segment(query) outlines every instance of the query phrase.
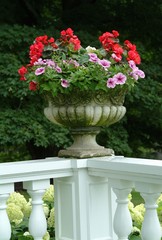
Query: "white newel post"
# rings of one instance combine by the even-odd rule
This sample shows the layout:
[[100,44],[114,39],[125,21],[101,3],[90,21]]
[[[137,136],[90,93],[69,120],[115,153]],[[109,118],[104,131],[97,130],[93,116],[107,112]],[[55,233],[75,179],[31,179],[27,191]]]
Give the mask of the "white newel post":
[[158,218],[156,208],[157,210],[157,206],[156,202],[161,193],[162,189],[162,186],[157,184],[145,183],[136,183],[136,190],[140,192],[145,202],[145,211],[144,220],[142,226],[141,234],[142,236],[142,240],[160,240],[162,235],[160,223]]
[[8,216],[6,210],[6,202],[10,194],[10,193],[14,191],[14,184],[3,184],[1,185],[0,186],[0,240],[9,240],[11,237],[11,227]]
[[88,173],[87,163],[86,159],[78,160],[74,159],[76,160],[72,160],[72,166],[74,173],[72,177],[59,178],[54,180],[55,192],[55,218],[56,240],[113,240],[112,235],[112,214],[110,204],[111,200],[110,196],[111,190],[108,186],[108,179],[105,177],[100,177],[90,176]]
[[114,179],[110,179],[110,183],[117,198],[116,200],[117,204],[116,212],[115,212],[113,224],[115,233],[118,236],[118,240],[128,240],[128,237],[132,230],[132,220],[131,215],[128,208],[128,204],[129,200],[128,199],[128,195],[131,191],[133,186],[133,183],[129,181],[123,180]]
[[35,180],[37,181],[24,182],[24,188],[27,189],[32,199],[32,211],[29,220],[29,231],[32,236],[33,236],[34,240],[42,240],[47,230],[47,225],[46,218],[44,213],[42,203],[43,205],[42,197],[45,192],[45,190],[49,187],[50,183],[50,181],[48,180]]

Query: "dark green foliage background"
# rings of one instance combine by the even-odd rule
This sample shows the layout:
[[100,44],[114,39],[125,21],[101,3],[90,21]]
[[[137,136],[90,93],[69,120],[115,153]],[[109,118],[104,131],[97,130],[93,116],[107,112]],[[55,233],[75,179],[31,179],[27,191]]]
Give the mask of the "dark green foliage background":
[[21,1],[19,0],[13,1],[9,0],[1,4],[2,11],[0,17],[0,128],[0,161],[7,161],[21,160],[29,158],[42,158],[50,156],[56,156],[59,149],[69,146],[72,141],[68,129],[63,128],[56,126],[48,121],[43,114],[43,109],[47,103],[36,94],[29,91],[25,82],[20,82],[17,69],[28,62],[28,50],[33,41],[36,36],[47,34],[56,38],[61,30],[68,27],[72,27],[81,40],[83,46],[99,46],[98,36],[105,31],[118,30],[121,35],[121,40],[128,39],[136,44],[139,51],[142,57],[142,63],[141,68],[146,72],[146,79],[140,80],[137,87],[130,93],[126,96],[125,105],[127,109],[126,115],[120,122],[115,124],[108,128],[102,128],[96,140],[102,145],[113,148],[117,155],[144,157],[153,158],[157,156],[154,153],[162,151],[162,60],[162,46],[161,42],[162,36],[162,5],[160,0],[151,1],[151,0],[138,1],[128,0],[102,0],[98,1],[92,0],[82,0],[78,1],[70,0],[55,0],[39,1],[39,6],[36,0]]

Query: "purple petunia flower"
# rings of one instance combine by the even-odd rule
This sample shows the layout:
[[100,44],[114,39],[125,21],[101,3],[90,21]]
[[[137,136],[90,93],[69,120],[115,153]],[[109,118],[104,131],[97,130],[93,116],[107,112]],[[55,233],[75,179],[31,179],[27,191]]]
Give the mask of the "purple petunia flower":
[[65,88],[69,87],[70,84],[69,84],[68,80],[64,79],[61,79],[61,86]]
[[113,78],[115,79],[116,83],[117,84],[122,85],[126,82],[127,78],[124,74],[119,72],[118,74],[115,74]]
[[114,88],[116,85],[116,80],[113,78],[109,78],[107,81],[107,87],[110,88]]
[[35,71],[35,75],[37,76],[43,74],[45,71],[45,67],[39,67],[41,68],[37,68]]

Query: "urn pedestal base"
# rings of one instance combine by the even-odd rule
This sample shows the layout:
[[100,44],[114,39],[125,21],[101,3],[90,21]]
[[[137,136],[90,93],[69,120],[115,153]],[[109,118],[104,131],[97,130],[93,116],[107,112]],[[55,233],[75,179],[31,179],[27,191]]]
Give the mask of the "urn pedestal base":
[[76,150],[68,149],[64,150],[60,150],[58,154],[58,157],[73,158],[81,159],[88,158],[97,157],[110,156],[114,155],[114,151],[112,149],[104,148],[103,149],[89,150],[80,149]]
[[70,147],[65,150],[60,150],[58,157],[83,158],[88,158],[97,157],[110,156],[114,155],[114,150],[106,148],[97,144],[96,140],[96,136],[100,131],[100,127],[105,126],[107,127],[117,122],[122,119],[126,112],[126,109],[123,105],[124,100],[125,92],[121,91],[114,95],[108,93],[103,91],[79,91],[77,90],[66,95],[61,94],[55,97],[54,96],[48,97],[49,106],[44,109],[44,113],[47,118],[52,122],[56,124],[70,128],[71,130],[70,132],[75,142]]
[[100,131],[99,127],[89,127],[85,128],[77,128],[72,130],[71,133],[74,140],[74,142],[70,147],[65,150],[60,150],[58,154],[59,157],[65,157],[80,158],[78,159],[97,157],[110,156],[114,155],[114,151],[112,149],[106,148],[97,144],[96,140],[96,136],[99,132]]

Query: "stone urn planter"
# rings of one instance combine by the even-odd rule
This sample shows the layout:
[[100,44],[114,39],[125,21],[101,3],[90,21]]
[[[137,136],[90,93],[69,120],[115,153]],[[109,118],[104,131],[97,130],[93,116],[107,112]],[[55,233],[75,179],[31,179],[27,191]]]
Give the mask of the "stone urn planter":
[[108,126],[117,122],[124,116],[126,112],[126,108],[123,106],[125,93],[120,92],[115,96],[111,96],[107,93],[103,91],[91,92],[76,91],[69,94],[60,94],[56,97],[52,97],[48,96],[49,106],[44,109],[44,113],[47,118],[53,123],[67,127],[69,127],[74,141],[72,145],[68,148],[64,150],[60,150],[58,156],[63,157],[82,158],[86,158],[104,156],[109,156],[114,155],[114,150],[106,148],[97,144],[96,140],[96,136],[100,131],[100,127],[104,126]]

